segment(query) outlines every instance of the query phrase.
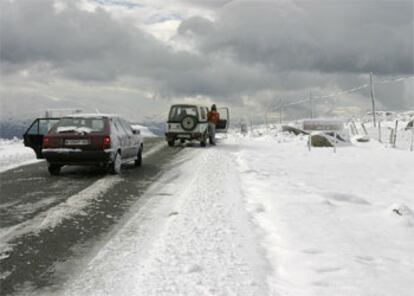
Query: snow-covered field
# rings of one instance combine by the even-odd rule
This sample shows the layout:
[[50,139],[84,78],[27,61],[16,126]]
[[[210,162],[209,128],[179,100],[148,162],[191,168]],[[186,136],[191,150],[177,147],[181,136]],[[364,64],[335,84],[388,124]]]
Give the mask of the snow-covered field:
[[176,169],[165,174],[148,192],[145,204],[137,205],[137,210],[128,221],[75,278],[64,287],[64,295],[333,295],[411,295],[414,290],[414,213],[414,153],[406,150],[385,148],[381,145],[371,144],[338,148],[337,153],[328,148],[307,150],[305,138],[277,132],[264,133],[260,136],[231,134],[217,146],[204,149],[196,147],[187,149],[177,162]]
[[[414,152],[409,152],[406,140],[400,140],[396,150],[387,144],[374,141],[344,145],[334,153],[332,148],[319,148],[307,149],[307,137],[283,133],[278,129],[263,129],[244,136],[234,132],[221,139],[217,146],[204,148],[196,146],[186,148],[175,161],[175,168],[167,172],[153,185],[130,211],[129,218],[85,266],[80,266],[74,278],[52,295],[307,295],[411,295],[414,290]],[[410,139],[402,131],[399,139]],[[41,291],[39,295],[49,295],[50,291]],[[367,125],[370,134],[376,132]]]
[[357,146],[341,147],[336,154],[329,148],[306,150],[303,138],[280,135],[253,139],[231,139],[240,146],[240,151],[234,154],[237,159],[245,202],[254,222],[263,232],[261,243],[274,270],[268,277],[270,295],[411,295],[414,288],[412,277],[414,273],[414,153],[407,150],[385,149],[382,145],[368,144]]
[[0,172],[2,172],[19,166],[25,164],[33,163],[37,161],[36,156],[33,150],[24,146],[22,140],[15,138],[10,140],[6,139],[0,139]]

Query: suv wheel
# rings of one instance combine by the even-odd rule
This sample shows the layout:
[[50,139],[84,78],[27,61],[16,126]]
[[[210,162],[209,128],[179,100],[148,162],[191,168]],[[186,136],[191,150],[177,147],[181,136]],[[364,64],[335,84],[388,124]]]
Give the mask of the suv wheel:
[[48,166],[48,170],[50,174],[51,175],[55,175],[53,176],[59,175],[62,166],[61,165],[53,164],[49,164]]
[[181,126],[183,130],[187,131],[191,131],[194,130],[198,123],[197,117],[189,115],[187,116],[185,116],[181,122]]
[[121,171],[122,160],[121,159],[121,154],[118,152],[117,152],[113,160],[110,164],[109,168],[109,172],[112,174],[119,174]]
[[138,152],[137,159],[135,161],[135,166],[141,166],[142,164],[142,150],[143,150],[142,146],[141,146]]
[[204,134],[200,142],[200,146],[202,147],[206,147],[207,137],[207,136],[208,135]]

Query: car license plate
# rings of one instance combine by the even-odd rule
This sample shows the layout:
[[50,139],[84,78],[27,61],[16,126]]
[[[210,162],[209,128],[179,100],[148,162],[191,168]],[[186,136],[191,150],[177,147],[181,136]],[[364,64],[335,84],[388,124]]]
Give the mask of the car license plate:
[[88,145],[89,143],[90,142],[86,139],[72,139],[70,140],[65,140],[65,145]]
[[178,138],[190,138],[190,135],[182,134],[184,135],[178,135]]

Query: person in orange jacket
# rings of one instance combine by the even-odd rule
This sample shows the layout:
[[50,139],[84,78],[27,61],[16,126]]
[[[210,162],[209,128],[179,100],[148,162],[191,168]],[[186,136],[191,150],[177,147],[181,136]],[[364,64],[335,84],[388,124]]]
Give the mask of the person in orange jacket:
[[211,111],[208,112],[208,122],[210,133],[210,144],[215,145],[216,145],[215,135],[216,131],[216,126],[218,123],[220,119],[220,115],[217,111],[217,109],[215,104],[213,104],[211,108]]

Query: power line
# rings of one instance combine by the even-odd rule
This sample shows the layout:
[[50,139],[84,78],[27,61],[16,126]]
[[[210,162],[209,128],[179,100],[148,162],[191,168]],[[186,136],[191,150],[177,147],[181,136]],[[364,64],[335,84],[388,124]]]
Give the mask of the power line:
[[[366,88],[370,86],[370,84],[362,84],[362,85],[348,89],[339,91],[337,92],[326,95],[320,96],[312,96],[312,100],[317,100],[324,99],[333,98],[347,94],[356,92],[362,89]],[[410,76],[400,77],[396,78],[379,81],[374,82],[374,84],[385,84],[395,82],[400,82],[405,80],[414,78],[414,74]],[[296,101],[284,104],[282,105],[285,106],[291,106],[309,102],[309,98],[303,98]],[[279,106],[279,107],[275,109],[278,109],[282,106]]]

